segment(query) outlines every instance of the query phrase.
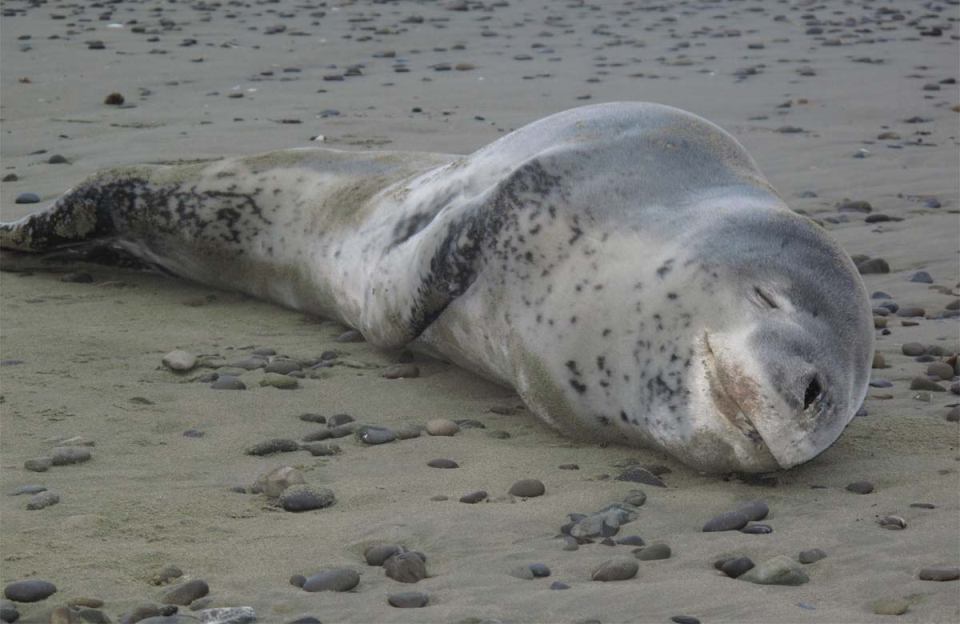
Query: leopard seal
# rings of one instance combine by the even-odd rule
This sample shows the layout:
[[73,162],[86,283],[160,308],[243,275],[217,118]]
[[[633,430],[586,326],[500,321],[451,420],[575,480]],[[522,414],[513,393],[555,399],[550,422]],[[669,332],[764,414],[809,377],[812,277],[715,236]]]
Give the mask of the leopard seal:
[[77,244],[113,246],[182,277],[344,322],[381,347],[415,346],[514,388],[533,413],[576,439],[610,441],[659,448],[702,472],[767,471],[789,468],[813,458],[836,440],[865,397],[873,349],[872,317],[864,287],[850,258],[816,224],[788,209],[738,141],[716,125],[679,109],[651,103],[607,103],[565,111],[524,126],[468,156],[396,152],[352,152],[309,147],[189,165],[120,167],[97,174],[56,200],[47,210],[0,226],[0,244],[7,249],[39,253]]

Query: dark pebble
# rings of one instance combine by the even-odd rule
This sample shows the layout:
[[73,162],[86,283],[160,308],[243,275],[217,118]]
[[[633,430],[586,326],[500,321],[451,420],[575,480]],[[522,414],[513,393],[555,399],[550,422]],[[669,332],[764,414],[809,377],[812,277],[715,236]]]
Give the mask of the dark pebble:
[[429,601],[429,595],[419,592],[402,592],[388,595],[388,603],[392,606],[398,608],[418,608],[425,607]]
[[209,592],[209,585],[203,580],[199,579],[195,579],[177,586],[165,592],[161,599],[162,604],[186,606],[195,600],[206,596]]
[[465,503],[472,504],[480,502],[486,499],[488,495],[486,491],[478,490],[479,491],[474,491],[464,495],[460,498],[460,502]]
[[944,565],[936,565],[923,568],[919,571],[918,577],[922,580],[944,582],[947,581],[952,581],[960,579],[960,567]]
[[63,155],[57,154],[53,154],[48,159],[48,164],[69,164],[69,161]]
[[853,200],[845,199],[834,206],[840,212],[853,212],[868,213],[872,211],[872,206],[869,202],[862,200]]
[[822,549],[816,548],[805,550],[800,552],[798,556],[798,561],[803,564],[809,564],[820,560],[826,558],[827,554]]
[[755,566],[754,562],[748,557],[734,557],[732,558],[719,560],[714,564],[716,568],[731,578],[737,578],[744,573],[751,569]]
[[265,372],[286,375],[301,370],[302,366],[299,362],[292,360],[274,360],[265,366]]
[[559,581],[554,581],[550,586],[550,590],[565,590],[570,588],[570,585]]
[[758,524],[750,524],[740,530],[741,533],[748,534],[769,534],[773,532],[772,527],[766,524],[756,523]]
[[509,493],[514,496],[530,498],[540,496],[545,493],[545,486],[541,481],[534,479],[523,479],[514,483],[509,490]]
[[32,496],[26,505],[26,509],[31,510],[38,510],[58,504],[60,501],[60,497],[56,493],[49,491],[45,491]]
[[301,444],[300,448],[309,452],[313,456],[321,457],[326,456],[331,456],[340,454],[341,450],[339,446],[335,444],[327,444],[319,442],[307,442]]
[[371,566],[381,566],[389,558],[401,552],[401,547],[390,544],[381,544],[369,547],[364,553],[364,557],[367,564]]
[[911,390],[915,390],[939,392],[946,392],[946,388],[926,377],[916,377],[911,380],[910,387]]
[[351,590],[358,585],[360,580],[359,575],[356,571],[344,568],[328,569],[307,577],[302,589],[308,592],[331,591],[343,592]]
[[532,563],[529,567],[534,577],[538,578],[542,578],[549,577],[551,573],[550,569],[546,565],[542,563]]
[[295,440],[277,438],[264,441],[256,444],[248,448],[245,452],[248,455],[261,456],[285,452],[291,452],[299,450],[300,446]]
[[648,470],[639,466],[635,466],[627,469],[617,476],[615,480],[640,483],[658,487],[666,487],[666,484],[657,476]]
[[486,425],[482,422],[475,419],[455,419],[454,421],[460,429],[485,429]]
[[639,569],[639,565],[636,560],[623,557],[618,557],[604,562],[595,568],[591,576],[592,580],[604,582],[627,580],[633,578],[637,573]]
[[915,317],[921,317],[925,316],[926,312],[924,308],[914,306],[912,307],[904,307],[899,309],[896,314],[900,317],[912,318]]
[[358,429],[357,434],[360,440],[366,444],[371,445],[376,445],[383,444],[395,441],[398,438],[396,432],[390,429],[382,427],[367,426]]
[[411,552],[404,552],[393,555],[383,562],[383,567],[387,576],[397,581],[405,583],[415,583],[427,577],[427,573],[424,561],[417,553]]
[[232,390],[242,390],[246,389],[246,385],[237,377],[229,375],[221,375],[209,386],[213,389]]
[[306,581],[306,577],[300,574],[296,574],[291,576],[289,580],[290,584],[299,588],[302,588]]
[[8,623],[16,622],[19,618],[20,614],[16,607],[13,603],[6,600],[0,600],[0,621]]
[[109,94],[104,100],[104,104],[108,105],[117,106],[124,104],[125,100],[124,96],[119,93],[115,92]]
[[637,559],[645,561],[661,560],[670,558],[672,554],[672,550],[668,545],[661,543],[655,543],[642,548],[631,551]]
[[18,175],[14,173],[11,173],[6,175],[0,181],[5,182],[12,182],[20,180]]
[[389,379],[412,378],[417,378],[420,374],[419,368],[413,364],[408,364],[401,363],[388,366],[382,373],[382,377]]
[[685,615],[677,615],[671,617],[671,622],[674,622],[676,624],[700,624],[700,620],[694,617]]
[[41,201],[40,197],[36,193],[27,192],[18,194],[15,200],[15,204],[30,204],[37,203]]
[[766,502],[762,500],[753,500],[739,507],[737,511],[744,514],[750,521],[759,521],[765,519],[769,513],[769,508]]
[[17,602],[28,603],[42,601],[58,591],[54,584],[44,580],[34,579],[26,580],[13,582],[5,586],[4,595],[7,599]]
[[325,508],[335,503],[335,497],[333,492],[326,488],[318,488],[314,489],[307,486],[302,486],[296,485],[286,489],[279,498],[279,503],[284,510],[291,512],[302,512]]
[[54,448],[51,453],[51,461],[53,466],[61,466],[82,463],[89,461],[92,457],[91,453],[87,448],[69,446]]
[[322,424],[326,424],[326,417],[322,415],[313,413],[304,413],[299,416],[300,421]]
[[703,525],[702,532],[712,532],[734,530],[738,530],[746,526],[749,520],[745,514],[739,511],[722,513],[712,518]]
[[912,503],[909,505],[911,508],[928,509],[935,509],[936,505],[929,503]]
[[564,470],[578,470],[580,469],[579,465],[573,463],[569,463],[567,464],[562,464],[558,466],[559,469]]
[[617,544],[631,546],[644,546],[645,542],[640,536],[636,535],[632,535],[619,538],[616,541]]
[[857,481],[847,485],[845,489],[848,491],[858,494],[871,494],[874,490],[874,485],[868,481]]
[[890,267],[886,260],[879,258],[871,258],[855,264],[859,272],[864,275],[871,274],[885,274],[890,273]]
[[900,347],[903,354],[912,357],[920,356],[926,354],[927,350],[926,346],[920,343],[914,342],[907,342]]
[[931,284],[935,282],[932,277],[928,272],[924,271],[918,271],[912,275],[909,279],[910,282],[914,282]]
[[459,467],[458,463],[452,460],[440,458],[431,460],[427,463],[428,467],[447,469],[453,469]]
[[354,418],[348,414],[340,413],[342,414],[336,414],[330,417],[327,421],[328,427],[331,428],[337,427],[348,423],[355,422]]
[[39,457],[26,460],[24,463],[24,469],[35,472],[46,472],[52,465],[52,459],[49,457]]
[[364,338],[360,332],[356,330],[348,330],[335,338],[335,342],[342,343],[350,343],[363,342]]

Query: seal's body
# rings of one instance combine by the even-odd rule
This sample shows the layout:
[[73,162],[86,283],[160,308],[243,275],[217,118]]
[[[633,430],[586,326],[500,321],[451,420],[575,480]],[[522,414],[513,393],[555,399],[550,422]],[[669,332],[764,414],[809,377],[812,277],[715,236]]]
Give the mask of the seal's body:
[[514,387],[533,411],[568,434],[658,447],[705,471],[760,471],[791,467],[816,456],[837,438],[864,398],[872,354],[872,320],[866,294],[851,260],[814,223],[789,211],[742,147],[719,127],[689,113],[656,104],[616,103],[579,108],[534,122],[467,156],[299,149],[197,165],[129,167],[103,172],[65,195],[46,211],[0,227],[2,247],[37,252],[78,243],[111,244],[179,275],[341,321],[360,330],[371,343],[393,347],[411,344]]

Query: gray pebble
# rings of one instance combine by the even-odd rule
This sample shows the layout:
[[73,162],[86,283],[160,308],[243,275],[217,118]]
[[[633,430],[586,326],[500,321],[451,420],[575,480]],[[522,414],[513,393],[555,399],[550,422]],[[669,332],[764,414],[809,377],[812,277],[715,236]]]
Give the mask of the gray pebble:
[[874,485],[868,481],[859,481],[848,484],[845,489],[854,493],[863,495],[872,493],[874,490]]
[[765,561],[743,574],[740,579],[757,584],[790,585],[800,585],[809,581],[809,577],[799,564],[786,556],[780,555]]
[[301,370],[302,368],[301,364],[294,360],[286,360],[276,359],[266,365],[265,370],[266,373],[272,373],[276,374],[287,375],[292,372]]
[[26,494],[36,494],[47,490],[46,486],[38,485],[23,485],[18,487],[9,494],[10,496],[14,496]]
[[528,564],[524,564],[515,567],[510,570],[509,575],[522,580],[532,580],[534,576],[533,572]]
[[655,543],[633,551],[635,558],[644,561],[661,560],[670,558],[672,554],[671,548],[667,545],[662,543]]
[[875,274],[885,274],[890,273],[890,267],[887,261],[881,258],[872,258],[856,263],[856,267],[862,275]]
[[290,452],[296,451],[300,449],[300,445],[294,440],[288,439],[275,438],[258,443],[245,450],[246,455],[263,456],[277,453]]
[[27,510],[38,510],[58,504],[60,501],[60,497],[56,493],[49,491],[45,491],[34,495],[30,498],[26,506]]
[[359,583],[360,578],[358,573],[352,569],[340,568],[333,568],[324,570],[308,577],[306,579],[302,589],[307,592],[330,591],[344,592],[355,588]]
[[918,578],[922,580],[943,582],[948,581],[952,581],[960,579],[960,567],[956,566],[942,565],[935,565],[922,568],[918,574]]
[[565,590],[570,588],[570,585],[559,581],[554,581],[550,586],[550,590]]
[[395,441],[397,438],[397,433],[388,428],[371,426],[366,426],[357,430],[357,436],[363,442],[369,445],[376,445],[383,444]]
[[471,504],[480,502],[486,499],[488,495],[486,491],[478,490],[479,491],[474,491],[464,495],[459,499],[461,503],[466,503]]
[[640,536],[636,535],[632,535],[619,538],[616,541],[617,544],[631,546],[645,546],[645,542]]
[[28,192],[24,192],[17,195],[15,199],[15,204],[28,204],[39,203],[41,200],[39,196],[35,193]]
[[335,338],[335,342],[342,343],[350,343],[363,342],[364,338],[360,332],[356,330],[351,329],[341,334]]
[[186,606],[195,600],[201,598],[209,593],[209,586],[203,579],[195,579],[181,584],[172,588],[163,594],[160,600],[163,604]]
[[242,607],[210,608],[196,611],[201,621],[207,624],[249,624],[257,620],[256,613],[252,607],[244,606]]
[[197,358],[188,352],[181,350],[175,350],[166,354],[161,361],[164,366],[173,371],[180,372],[185,372],[191,370],[197,366]]
[[877,520],[878,524],[883,528],[890,530],[902,530],[906,528],[907,524],[904,518],[894,515],[890,515],[888,516],[883,516]]
[[27,470],[35,472],[46,472],[53,465],[51,457],[39,457],[26,460],[23,467]]
[[403,583],[415,583],[427,577],[427,572],[423,558],[419,554],[412,552],[401,552],[390,557],[383,563],[383,567],[388,577]]
[[754,524],[749,524],[741,529],[740,528],[740,532],[746,534],[760,534],[760,535],[773,533],[773,529],[770,525],[758,523]]
[[632,490],[628,495],[624,497],[624,502],[628,504],[633,506],[638,507],[642,506],[646,501],[647,497],[643,491],[639,490]]
[[612,581],[627,580],[633,578],[637,573],[639,569],[639,565],[636,560],[623,557],[616,557],[600,564],[593,572],[591,576],[592,580],[605,582]]
[[309,452],[313,456],[333,456],[341,453],[341,450],[339,446],[335,444],[327,444],[320,442],[308,442],[300,444],[300,448]]
[[213,389],[226,390],[242,390],[246,389],[246,385],[237,377],[229,375],[219,375],[217,379],[209,386]]
[[677,615],[671,617],[671,621],[675,624],[701,624],[699,619],[691,616],[683,615]]
[[539,497],[545,493],[545,486],[541,481],[534,479],[524,479],[514,483],[509,490],[509,493],[514,496],[527,498],[534,497]]
[[918,271],[912,275],[909,279],[910,282],[924,283],[931,284],[935,282],[932,277],[927,271]]
[[247,371],[265,368],[267,361],[265,358],[255,357],[251,357],[231,362],[226,366]]
[[647,469],[637,466],[632,466],[615,478],[619,481],[636,482],[658,487],[666,487],[666,485],[662,480]]
[[765,519],[769,513],[769,508],[766,502],[762,500],[753,500],[739,507],[737,511],[744,514],[750,521],[759,521]]
[[416,378],[420,376],[420,370],[416,365],[409,363],[399,363],[388,366],[382,373],[381,376],[387,379]]
[[19,618],[20,614],[15,605],[11,602],[7,600],[0,600],[0,621],[8,623],[16,622]]
[[279,497],[279,504],[285,510],[291,512],[304,512],[329,507],[335,503],[335,494],[327,488],[313,488],[303,485],[295,485],[286,489]]
[[328,428],[335,428],[348,423],[355,422],[355,419],[351,415],[343,413],[333,415],[327,419]]
[[954,370],[952,366],[945,362],[933,362],[927,366],[927,375],[933,376],[946,381],[951,380],[954,375]]
[[440,458],[431,460],[427,463],[428,467],[447,469],[453,469],[459,467],[458,463],[452,460]]
[[12,582],[5,586],[4,591],[4,596],[8,599],[15,602],[28,603],[42,601],[58,591],[54,584],[44,580],[34,579],[25,580]]
[[403,426],[396,430],[397,437],[401,440],[405,440],[420,437],[422,429],[420,426],[409,424]]
[[273,387],[278,389],[287,390],[295,389],[299,387],[299,383],[297,378],[282,374],[266,372],[259,382],[260,387]]
[[799,552],[798,559],[801,564],[811,564],[824,558],[828,555],[821,549],[817,548],[813,548]]
[[54,466],[61,466],[86,462],[92,458],[91,452],[86,448],[71,446],[55,447],[51,453],[51,461]]
[[300,421],[322,424],[326,424],[326,417],[322,415],[313,413],[304,413],[299,416]]
[[293,574],[289,580],[290,584],[299,588],[302,588],[306,581],[306,577],[300,574]]
[[359,423],[351,422],[330,429],[330,434],[332,438],[339,438],[348,436],[356,432],[359,427]]
[[529,568],[535,577],[542,578],[549,577],[551,573],[550,569],[545,564],[541,563],[534,563],[529,565]]
[[398,608],[418,608],[425,607],[429,601],[429,595],[419,592],[401,592],[388,595],[388,603],[392,606]]
[[946,392],[946,388],[926,377],[916,377],[911,380],[910,387],[911,390],[929,391],[936,392]]
[[373,566],[381,566],[386,560],[395,555],[400,553],[402,549],[399,546],[390,544],[373,545],[365,551],[364,556],[367,564]]
[[322,429],[308,434],[302,437],[302,442],[313,442],[325,440],[333,437],[330,429]]
[[751,559],[747,557],[735,557],[721,560],[715,563],[715,567],[726,575],[731,578],[737,578],[756,566]]
[[745,514],[739,511],[725,512],[712,518],[703,525],[702,532],[708,532],[738,530],[744,527],[747,523],[749,519]]

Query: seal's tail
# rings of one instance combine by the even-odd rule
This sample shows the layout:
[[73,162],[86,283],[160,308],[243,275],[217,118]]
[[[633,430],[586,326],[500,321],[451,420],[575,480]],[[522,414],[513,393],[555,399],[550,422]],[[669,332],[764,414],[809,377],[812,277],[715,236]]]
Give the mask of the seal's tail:
[[103,201],[97,185],[88,182],[66,193],[45,210],[11,222],[0,222],[0,248],[24,252],[41,253],[72,246],[88,244],[111,236],[115,231],[113,220]]

